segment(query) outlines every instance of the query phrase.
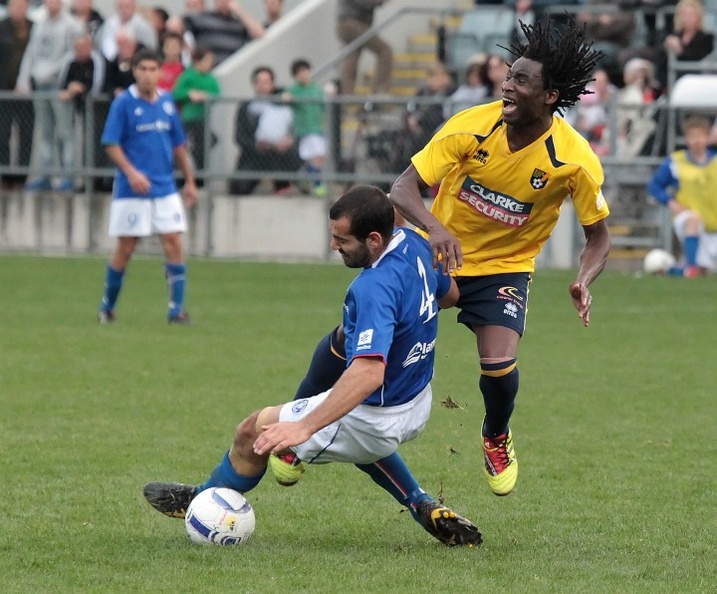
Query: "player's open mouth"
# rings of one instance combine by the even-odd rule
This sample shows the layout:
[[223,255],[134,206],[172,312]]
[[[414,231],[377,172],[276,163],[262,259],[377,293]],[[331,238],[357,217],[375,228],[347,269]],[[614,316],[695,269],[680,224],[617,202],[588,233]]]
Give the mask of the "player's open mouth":
[[503,97],[503,106],[502,111],[503,115],[509,115],[517,110],[517,104],[513,100]]

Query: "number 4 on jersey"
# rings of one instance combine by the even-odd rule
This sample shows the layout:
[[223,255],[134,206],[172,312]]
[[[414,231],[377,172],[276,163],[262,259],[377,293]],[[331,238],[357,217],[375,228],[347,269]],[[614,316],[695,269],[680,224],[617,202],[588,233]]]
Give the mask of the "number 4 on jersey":
[[427,316],[423,321],[424,324],[431,320],[437,313],[437,309],[435,305],[436,301],[435,294],[430,291],[425,268],[420,258],[417,258],[417,268],[419,275],[423,281],[424,288],[421,299],[420,316]]

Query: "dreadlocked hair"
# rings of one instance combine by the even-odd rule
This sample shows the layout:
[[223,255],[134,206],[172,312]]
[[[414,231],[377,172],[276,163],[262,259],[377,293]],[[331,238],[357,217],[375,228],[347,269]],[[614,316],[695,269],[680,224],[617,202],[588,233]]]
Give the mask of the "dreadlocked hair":
[[573,106],[579,99],[580,95],[592,94],[592,91],[586,89],[586,85],[593,80],[592,75],[600,59],[604,56],[603,52],[592,49],[593,42],[585,41],[585,25],[579,28],[573,17],[568,16],[568,23],[564,30],[556,29],[552,21],[545,19],[540,20],[531,25],[527,25],[520,20],[520,25],[528,44],[514,43],[507,50],[517,58],[522,57],[541,63],[543,67],[542,72],[545,89],[554,89],[558,91],[558,99],[553,106],[553,112],[560,111]]

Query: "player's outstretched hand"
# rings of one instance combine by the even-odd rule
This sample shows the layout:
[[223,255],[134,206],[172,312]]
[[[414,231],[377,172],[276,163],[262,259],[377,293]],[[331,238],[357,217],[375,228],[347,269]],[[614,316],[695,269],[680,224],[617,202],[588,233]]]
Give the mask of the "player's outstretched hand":
[[253,447],[255,453],[259,455],[263,455],[272,453],[277,454],[293,446],[298,445],[308,440],[312,434],[301,422],[278,422],[262,426],[262,432],[256,440]]
[[444,273],[451,273],[462,268],[462,251],[458,239],[451,234],[445,229],[433,230],[429,235],[428,240],[433,253],[433,265],[436,269],[440,260],[443,265]]
[[569,290],[573,303],[585,327],[589,327],[590,317],[590,310],[592,302],[592,297],[587,287],[581,283],[576,282],[571,284]]

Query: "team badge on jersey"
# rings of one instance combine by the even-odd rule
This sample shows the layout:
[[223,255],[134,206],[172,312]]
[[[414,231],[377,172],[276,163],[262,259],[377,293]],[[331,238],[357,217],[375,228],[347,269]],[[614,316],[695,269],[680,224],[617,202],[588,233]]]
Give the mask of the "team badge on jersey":
[[536,168],[532,174],[530,183],[534,190],[538,190],[544,188],[547,183],[549,179],[549,175],[545,172],[537,168]]
[[166,101],[162,103],[162,107],[166,114],[171,116],[174,112],[174,107],[171,101]]

